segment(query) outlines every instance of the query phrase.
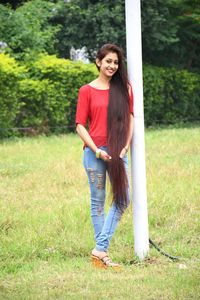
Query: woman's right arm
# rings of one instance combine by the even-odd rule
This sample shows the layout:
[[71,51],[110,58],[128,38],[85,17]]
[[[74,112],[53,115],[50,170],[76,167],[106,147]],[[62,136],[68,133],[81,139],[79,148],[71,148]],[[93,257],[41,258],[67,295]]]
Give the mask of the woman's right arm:
[[[77,132],[86,145],[91,148],[91,149],[95,154],[98,149],[98,148],[93,141],[88,132],[84,126],[80,124],[77,124],[76,129]],[[101,150],[100,154],[100,158],[104,160],[105,161],[109,161],[111,158],[106,151],[102,150]]]
[[83,141],[87,146],[91,148],[92,151],[96,153],[97,149],[98,149],[97,147],[90,136],[88,132],[84,126],[80,124],[77,124],[76,129],[77,132]]
[[[87,145],[95,154],[98,149],[98,148],[93,141],[88,132],[85,126],[86,126],[87,120],[89,115],[90,101],[90,95],[87,84],[86,86],[81,87],[79,91],[77,107],[76,114],[76,130],[79,135],[86,145]],[[112,158],[105,151],[101,150],[100,153],[100,158],[106,161],[108,161]]]

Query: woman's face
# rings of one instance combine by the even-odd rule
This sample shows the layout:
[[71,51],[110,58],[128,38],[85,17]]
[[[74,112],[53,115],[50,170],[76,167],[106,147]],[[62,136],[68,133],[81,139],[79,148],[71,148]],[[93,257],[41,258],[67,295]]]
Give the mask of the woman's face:
[[118,69],[118,55],[114,52],[109,52],[101,61],[97,59],[96,62],[97,65],[100,69],[100,73],[105,76],[107,77],[111,77],[115,74]]

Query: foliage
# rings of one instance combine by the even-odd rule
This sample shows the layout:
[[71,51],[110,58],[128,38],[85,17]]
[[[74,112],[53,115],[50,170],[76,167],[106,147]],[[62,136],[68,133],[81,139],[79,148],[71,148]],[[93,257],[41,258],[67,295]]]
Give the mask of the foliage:
[[[81,86],[93,80],[98,74],[95,64],[85,64],[79,61],[73,62],[69,60],[57,58],[55,55],[49,55],[39,54],[33,61],[22,68],[16,63],[14,59],[5,54],[1,54],[1,91],[0,102],[2,107],[0,120],[2,128],[19,127],[33,127],[28,133],[33,134],[53,132],[66,132],[66,128],[71,131],[75,128],[75,114],[77,101],[78,91]],[[145,122],[147,126],[155,124],[170,124],[179,122],[200,120],[200,76],[185,70],[177,70],[173,68],[162,68],[145,65],[144,68],[144,102]],[[6,131],[0,134],[3,137],[10,134]]]
[[0,137],[3,137],[11,135],[11,133],[3,129],[8,128],[15,127],[16,123],[16,117],[19,112],[21,105],[20,101],[19,88],[19,83],[23,76],[23,73],[26,73],[25,68],[19,66],[17,62],[12,58],[4,54],[0,54],[0,92],[1,90],[0,97]]
[[[200,14],[197,0],[187,1],[189,0],[151,0],[147,1],[143,0],[141,2],[142,26],[143,59],[145,63],[161,66],[176,66],[179,68],[185,68],[199,71],[200,35]],[[125,17],[125,1],[120,0],[114,1],[87,1],[73,0],[68,2],[60,1],[58,10],[53,19],[53,24],[59,24],[61,28],[57,36],[58,42],[57,47],[60,57],[69,57],[72,44],[76,49],[86,47],[88,56],[93,61],[97,50],[103,43],[112,42],[117,44],[126,50]]]
[[12,54],[15,58],[20,59],[32,59],[37,53],[42,52],[55,53],[54,45],[56,41],[55,39],[55,35],[58,30],[58,26],[52,26],[49,22],[50,17],[54,14],[55,8],[53,3],[46,1],[38,0],[34,0],[26,3],[18,8],[14,11],[7,7],[0,5],[0,15],[3,21],[0,26],[0,40],[7,43],[8,47],[7,51]]
[[166,63],[166,65],[170,65],[170,61],[168,61],[164,55],[164,62],[163,59],[163,53],[169,48],[173,48],[179,40],[177,36],[178,27],[175,15],[172,15],[170,9],[172,5],[172,0],[150,0],[148,1],[142,0],[141,3],[142,32],[143,56],[144,61],[149,64],[160,65]]
[[[2,106],[6,108],[1,111],[1,127],[6,128],[14,127],[14,125],[18,127],[33,127],[25,133],[33,134],[53,132],[57,132],[66,131],[66,127],[73,129],[75,125],[75,114],[78,90],[83,84],[92,80],[97,74],[97,68],[93,65],[87,65],[81,62],[72,62],[68,60],[59,59],[55,56],[39,55],[29,66],[29,70],[24,72],[24,78],[18,78],[13,74],[4,69],[6,68],[1,68],[2,86],[2,93],[0,99]],[[13,70],[14,59],[2,54],[2,62],[6,56],[8,58],[7,68]],[[0,136],[4,137],[9,132],[5,131],[6,132]]]
[[162,72],[160,68],[157,67],[145,66],[143,72],[143,77],[144,85],[143,83],[144,101],[144,106],[145,122],[147,126],[156,123],[162,122],[163,120],[164,97],[163,93],[164,87],[164,83],[165,85],[164,79],[161,75]]
[[55,132],[56,126],[66,125],[66,111],[69,104],[66,100],[65,93],[64,96],[61,90],[57,85],[55,81],[55,83],[50,82],[48,79],[41,80],[25,79],[20,82],[20,88],[21,98],[20,98],[22,106],[17,118],[17,125],[21,127],[33,127],[26,132],[30,134],[47,133],[50,131],[49,127],[54,127],[50,129]]
[[[51,85],[52,90],[51,94],[54,95],[54,99],[48,101],[48,105],[52,105],[54,102],[49,118],[50,122],[50,126],[66,126],[74,128],[75,123],[75,114],[77,99],[78,89],[84,84],[93,80],[96,75],[97,77],[97,71],[95,65],[85,64],[79,61],[77,62],[73,62],[69,60],[60,59],[55,56],[51,56],[41,55],[35,62],[32,67],[30,71],[32,78],[42,81],[48,79],[49,81],[49,90]],[[56,113],[60,113],[60,118],[57,116],[56,118]],[[48,94],[46,96],[48,99]]]
[[159,124],[167,124],[179,122],[200,120],[200,100],[199,96],[200,92],[200,76],[185,70],[178,70],[171,68],[161,68],[149,66],[144,66],[144,108],[146,125]]
[[[159,1],[152,0],[150,1],[143,1],[143,7],[142,14],[144,15],[143,20],[143,55],[145,62],[155,65],[166,66],[175,66],[179,68],[183,68],[199,72],[200,60],[200,8],[198,0],[181,0],[167,1],[167,5],[161,4],[162,0],[161,1],[159,6],[155,4]],[[166,40],[166,34],[168,37]]]
[[179,11],[178,17],[177,21],[179,26],[178,34],[179,41],[178,46],[179,50],[176,51],[173,56],[175,58],[179,60],[177,61],[183,62],[181,66],[190,70],[192,69],[198,71],[200,70],[199,65],[200,67],[200,6],[198,0],[183,0],[180,2],[179,0],[175,7],[176,11]]
[[60,1],[60,7],[57,12],[57,13],[53,19],[53,23],[61,25],[61,29],[57,36],[58,41],[57,48],[61,57],[69,58],[70,49],[73,45],[76,49],[86,47],[89,59],[93,60],[97,49],[103,44],[109,42],[115,43],[124,48],[125,50],[125,32],[124,9],[124,1],[120,0],[114,1],[82,1],[76,0],[67,2]]
[[[96,50],[103,44],[109,42],[116,43],[126,51],[125,16],[125,1],[119,0],[113,0],[109,1],[105,0],[96,1],[92,0],[83,1],[77,0],[66,1],[60,0],[55,1],[37,0],[33,0],[24,3],[20,2],[16,10],[0,5],[0,17],[2,21],[0,25],[0,40],[8,44],[6,51],[10,53],[18,59],[32,59],[37,53],[46,52],[49,54],[55,54],[65,58],[70,58],[70,50],[73,46],[76,50],[85,47],[89,59],[94,60]],[[200,9],[198,0],[141,0],[142,31],[143,57],[144,63],[159,66],[183,68],[193,71],[200,71]]]
[[66,128],[70,128],[67,130],[73,130],[75,125],[75,114],[78,90],[85,82],[90,81],[96,76],[97,72],[94,65],[86,65],[81,62],[72,62],[69,60],[59,59],[54,56],[40,55],[31,65],[29,69],[29,75],[31,79],[26,79],[20,82],[21,101],[23,105],[17,120],[18,126],[35,127],[35,133],[42,132],[59,132],[66,131]]
[[23,3],[28,1],[30,0],[1,0],[1,4],[8,5],[10,6],[14,9],[18,8],[16,7],[22,5]]

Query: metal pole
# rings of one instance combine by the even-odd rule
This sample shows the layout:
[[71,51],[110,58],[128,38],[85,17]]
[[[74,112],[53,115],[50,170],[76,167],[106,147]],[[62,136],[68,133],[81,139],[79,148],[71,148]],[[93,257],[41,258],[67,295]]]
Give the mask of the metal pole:
[[136,256],[143,260],[148,253],[149,249],[148,217],[147,206],[146,176],[145,152],[144,131],[144,120],[143,97],[142,63],[142,54],[141,31],[141,17],[140,0],[125,0],[126,14],[126,29],[127,51],[128,71],[130,80],[132,84],[134,95],[134,131],[131,150],[132,172],[133,205],[134,217],[133,215],[134,231],[134,248]]

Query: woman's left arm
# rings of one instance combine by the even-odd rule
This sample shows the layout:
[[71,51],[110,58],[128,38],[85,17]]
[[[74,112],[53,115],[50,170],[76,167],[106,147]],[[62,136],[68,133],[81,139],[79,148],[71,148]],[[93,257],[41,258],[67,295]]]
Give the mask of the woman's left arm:
[[134,120],[133,114],[130,114],[130,122],[128,135],[126,144],[122,150],[121,151],[119,157],[122,158],[124,157],[128,150],[132,139],[133,134]]

